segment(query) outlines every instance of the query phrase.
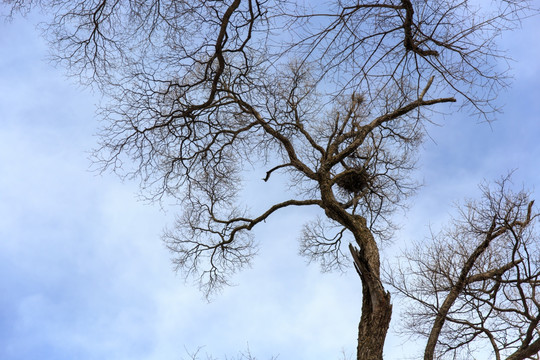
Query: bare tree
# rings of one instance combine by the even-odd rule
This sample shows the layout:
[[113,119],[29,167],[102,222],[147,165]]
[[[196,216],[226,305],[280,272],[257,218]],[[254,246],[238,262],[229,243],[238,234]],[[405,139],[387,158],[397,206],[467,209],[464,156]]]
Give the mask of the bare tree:
[[[101,133],[101,146],[96,155],[103,168],[140,179],[149,198],[175,197],[184,210],[164,237],[178,271],[196,278],[206,295],[228,282],[229,276],[251,262],[257,249],[249,230],[286,207],[316,206],[323,211],[319,220],[305,225],[300,251],[329,270],[352,262],[360,277],[363,289],[362,312],[359,328],[357,359],[381,359],[391,316],[390,296],[381,282],[379,244],[392,233],[391,213],[417,188],[409,175],[433,105],[458,102],[489,119],[496,106],[493,100],[505,82],[505,71],[498,71],[493,61],[504,58],[493,42],[499,32],[514,27],[530,5],[527,1],[497,0],[495,9],[476,6],[470,1],[389,0],[385,1],[333,1],[304,7],[287,0],[231,0],[227,1],[117,0],[3,0],[18,11],[38,6],[53,13],[53,19],[44,27],[54,49],[55,58],[83,81],[97,85],[111,101],[103,110],[105,125]],[[252,215],[238,201],[241,173],[247,163],[265,166],[264,181],[271,181],[274,172],[283,172],[290,177],[291,199],[273,204],[260,214]]]
[[428,338],[423,359],[440,359],[473,358],[478,349],[490,349],[490,359],[538,359],[540,351],[540,248],[538,234],[535,229],[539,214],[534,207],[527,191],[512,192],[508,177],[501,179],[492,189],[487,185],[482,185],[482,200],[468,202],[460,209],[459,216],[441,233],[433,236],[429,244],[423,243],[406,254],[399,269],[388,274],[387,278],[391,285],[413,302],[406,313],[406,330],[413,334]]

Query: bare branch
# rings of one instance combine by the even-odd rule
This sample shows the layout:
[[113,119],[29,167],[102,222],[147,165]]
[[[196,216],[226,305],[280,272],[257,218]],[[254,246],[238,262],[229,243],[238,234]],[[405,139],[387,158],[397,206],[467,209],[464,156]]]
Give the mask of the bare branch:
[[469,202],[461,212],[461,217],[453,221],[452,225],[439,236],[434,236],[432,244],[423,244],[414,252],[405,255],[408,265],[400,274],[389,275],[388,280],[398,291],[417,305],[408,312],[411,322],[416,324],[408,330],[428,338],[424,359],[443,358],[444,353],[454,357],[461,353],[473,356],[470,346],[485,341],[489,343],[495,358],[528,359],[538,352],[540,309],[540,300],[538,291],[540,284],[540,251],[533,221],[538,215],[533,208],[533,203],[524,190],[514,194],[509,188],[510,178],[506,177],[499,181],[493,189],[486,186],[482,186],[483,196],[481,201]]

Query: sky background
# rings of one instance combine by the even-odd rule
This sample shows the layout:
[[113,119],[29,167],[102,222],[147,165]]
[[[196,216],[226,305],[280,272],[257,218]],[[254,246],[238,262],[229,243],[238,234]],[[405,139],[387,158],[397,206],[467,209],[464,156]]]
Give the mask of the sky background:
[[[252,267],[233,278],[237,286],[227,288],[209,304],[195,287],[174,274],[168,253],[160,239],[163,228],[172,222],[175,209],[148,204],[138,200],[136,182],[122,181],[115,176],[90,171],[89,151],[95,146],[99,120],[94,114],[99,97],[76,83],[46,61],[47,47],[31,19],[16,19],[10,23],[0,23],[0,360],[33,359],[119,359],[182,359],[202,345],[202,352],[221,358],[231,357],[248,347],[261,360],[279,355],[279,359],[338,359],[342,351],[349,355],[355,352],[361,297],[360,282],[354,270],[344,274],[321,274],[316,264],[308,265],[298,254],[298,237],[302,224],[314,216],[316,211],[292,209],[278,214],[255,230],[261,250]],[[430,226],[436,228],[446,221],[454,202],[478,195],[477,184],[485,179],[493,180],[515,168],[514,182],[534,189],[540,187],[540,17],[525,20],[522,29],[506,35],[500,42],[513,58],[514,84],[499,97],[505,110],[491,126],[459,113],[436,120],[444,126],[430,128],[431,138],[423,146],[417,176],[426,184],[411,202],[410,211],[395,218],[403,227],[395,236],[394,245],[384,248],[385,258],[391,258],[411,241],[424,239]],[[386,359],[401,359],[414,353],[415,343],[391,333],[385,351]],[[280,194],[279,184],[252,180],[246,182],[246,196],[269,201]],[[392,327],[398,324],[400,313],[395,310]]]

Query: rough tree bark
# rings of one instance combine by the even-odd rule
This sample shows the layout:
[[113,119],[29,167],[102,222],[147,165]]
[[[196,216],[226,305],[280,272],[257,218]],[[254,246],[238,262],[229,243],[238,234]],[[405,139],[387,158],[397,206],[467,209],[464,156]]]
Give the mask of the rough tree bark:
[[385,291],[380,280],[380,266],[377,246],[371,233],[365,226],[365,219],[360,218],[359,222],[363,224],[364,230],[358,235],[362,237],[362,241],[365,245],[359,250],[351,245],[348,245],[354,261],[354,265],[359,275],[362,282],[362,313],[358,333],[357,359],[383,359],[383,349],[392,314],[392,306],[389,292]]
[[326,186],[327,182],[321,182],[322,203],[328,217],[340,223],[352,233],[358,248],[349,243],[349,250],[351,254],[354,266],[361,280],[362,290],[362,306],[361,316],[358,328],[357,359],[368,360],[382,360],[384,344],[389,327],[392,313],[392,307],[390,293],[385,290],[381,281],[380,262],[379,250],[375,238],[370,230],[364,217],[346,212],[336,201],[330,188]]

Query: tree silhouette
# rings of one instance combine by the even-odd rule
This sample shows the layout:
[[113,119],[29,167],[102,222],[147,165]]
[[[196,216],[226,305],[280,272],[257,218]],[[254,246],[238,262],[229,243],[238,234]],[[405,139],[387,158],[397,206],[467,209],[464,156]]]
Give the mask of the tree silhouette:
[[386,274],[387,281],[405,297],[413,301],[406,313],[407,323],[406,332],[426,337],[425,359],[442,358],[472,358],[476,347],[484,345],[492,350],[492,359],[538,359],[540,348],[540,296],[540,255],[539,238],[535,228],[539,214],[534,208],[529,193],[523,190],[516,193],[511,190],[510,176],[506,176],[493,185],[482,184],[482,200],[467,202],[460,210],[459,214],[443,232],[434,235],[429,246],[423,244],[406,253],[400,267]]
[[[22,0],[6,2],[14,12],[39,7],[54,15],[44,29],[53,46],[55,58],[83,81],[97,86],[111,102],[101,110],[106,125],[100,131],[101,144],[95,155],[99,165],[125,176],[138,178],[150,199],[177,198],[184,210],[163,237],[174,256],[173,262],[182,274],[195,277],[206,295],[225,285],[231,275],[251,262],[257,249],[249,230],[283,208],[317,206],[324,215],[305,225],[301,240],[301,252],[328,270],[352,263],[360,276],[363,292],[357,359],[381,359],[392,312],[390,294],[382,284],[379,244],[392,234],[391,214],[418,187],[409,177],[434,106],[454,102],[489,121],[497,109],[494,99],[506,82],[505,72],[495,61],[506,59],[494,42],[498,34],[517,25],[529,9],[529,1],[495,1],[495,7],[481,7],[468,0],[440,1],[414,0],[362,1],[336,1],[306,5],[284,0],[180,1]],[[264,165],[263,180],[270,183],[275,172],[285,173],[290,178],[291,199],[274,204],[260,214],[250,214],[238,200],[242,173],[248,164]]]

